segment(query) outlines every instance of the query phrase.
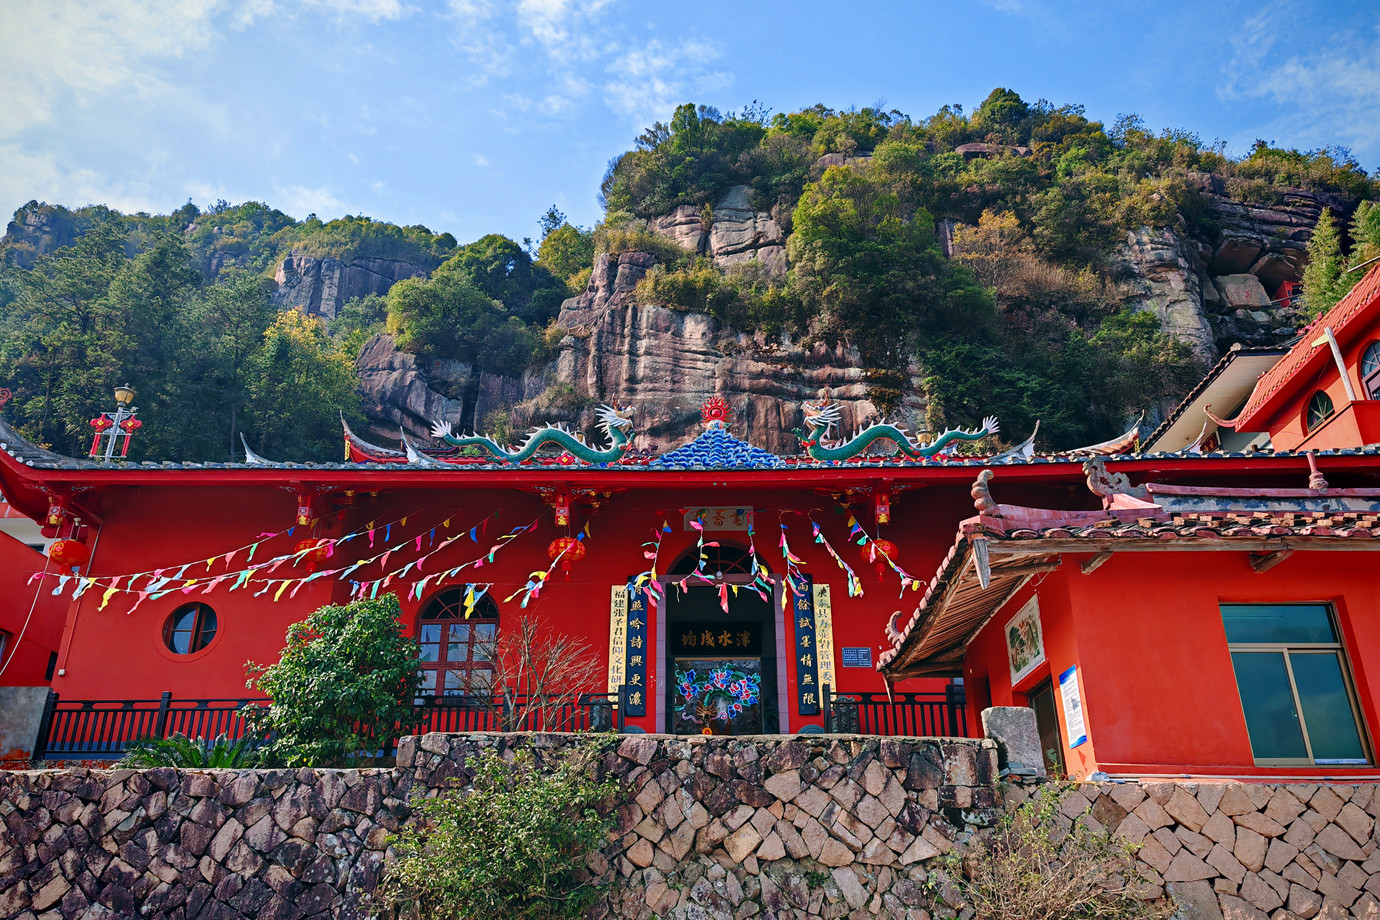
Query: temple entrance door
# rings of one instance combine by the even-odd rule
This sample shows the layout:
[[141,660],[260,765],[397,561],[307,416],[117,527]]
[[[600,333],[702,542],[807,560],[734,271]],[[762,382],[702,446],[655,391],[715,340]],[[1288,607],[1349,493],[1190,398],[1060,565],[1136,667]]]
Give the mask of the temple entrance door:
[[778,692],[778,656],[776,610],[774,604],[747,586],[748,578],[732,571],[746,551],[724,546],[721,559],[712,557],[706,569],[728,584],[737,584],[738,591],[728,590],[728,613],[723,612],[718,584],[691,584],[682,593],[674,583],[666,585],[665,614],[665,696],[666,732],[677,734],[752,734],[781,732]]
[[730,594],[728,614],[722,610],[716,586],[690,587],[678,596],[674,586],[670,586],[666,602],[667,732],[678,734],[772,734],[780,732],[777,692],[777,654],[773,605],[745,586]]

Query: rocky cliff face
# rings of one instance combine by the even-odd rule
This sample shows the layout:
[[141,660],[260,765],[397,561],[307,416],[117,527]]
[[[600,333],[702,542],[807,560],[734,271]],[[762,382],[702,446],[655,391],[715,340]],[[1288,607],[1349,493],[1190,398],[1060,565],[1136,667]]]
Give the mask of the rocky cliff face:
[[73,244],[78,234],[76,222],[72,213],[65,208],[31,202],[15,212],[14,219],[7,224],[4,236],[0,243],[0,251],[9,263],[26,270],[32,267],[36,258]]
[[278,286],[273,302],[283,309],[293,308],[328,319],[334,318],[346,302],[373,294],[384,295],[392,285],[407,278],[428,276],[426,267],[403,261],[366,258],[355,258],[345,261],[333,258],[319,258],[295,250],[278,265],[274,278]]
[[700,211],[689,205],[680,205],[669,215],[652,222],[652,228],[690,252],[711,257],[721,268],[758,262],[774,275],[784,276],[786,271],[785,238],[780,226],[768,213],[756,211],[752,208],[750,187],[743,185],[732,187],[712,210],[707,228]]
[[[588,430],[594,426],[594,405],[615,400],[637,407],[637,448],[670,449],[693,438],[700,430],[700,405],[710,395],[726,399],[734,412],[733,433],[778,454],[798,454],[801,445],[792,430],[803,425],[801,403],[825,390],[841,404],[846,430],[882,414],[870,397],[865,372],[855,353],[845,348],[805,347],[787,340],[752,337],[720,327],[711,317],[638,302],[633,287],[656,262],[648,253],[631,252],[616,256],[599,256],[585,293],[564,303],[558,322],[567,333],[552,362],[517,379],[480,375],[474,412],[466,415],[455,402],[446,403],[419,375],[412,358],[396,352],[384,336],[371,341],[358,365],[365,388],[367,412],[420,436],[425,433],[422,419],[492,420],[491,412],[505,410],[515,432],[552,421],[564,421]],[[914,428],[924,419],[924,406],[916,368],[906,396],[889,417]]]
[[1301,319],[1297,305],[1280,290],[1283,283],[1299,281],[1305,264],[1307,242],[1326,202],[1301,191],[1286,192],[1280,205],[1249,205],[1229,199],[1211,186],[1212,177],[1202,177],[1209,186],[1205,191],[1206,219],[1191,228],[1181,221],[1176,231],[1143,229],[1129,233],[1126,241],[1113,258],[1123,266],[1127,305],[1156,314],[1164,330],[1192,347],[1205,361],[1213,361],[1232,344],[1263,345],[1276,343],[1292,336]]

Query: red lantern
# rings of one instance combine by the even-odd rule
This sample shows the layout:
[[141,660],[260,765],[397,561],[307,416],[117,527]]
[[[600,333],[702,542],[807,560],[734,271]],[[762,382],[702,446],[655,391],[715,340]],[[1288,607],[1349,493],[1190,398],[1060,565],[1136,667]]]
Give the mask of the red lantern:
[[296,552],[302,554],[302,558],[307,564],[308,572],[314,572],[317,565],[330,557],[332,549],[332,540],[309,538],[299,542],[296,547]]
[[556,560],[559,556],[563,570],[568,580],[572,564],[583,559],[586,553],[586,548],[580,539],[566,536],[558,538],[550,543],[548,549],[549,559]]
[[65,566],[79,566],[85,563],[90,557],[90,550],[84,543],[71,539],[60,539],[51,544],[48,550],[48,556],[54,561]]
[[862,556],[866,562],[876,564],[878,578],[883,577],[887,563],[886,559],[890,559],[894,564],[897,558],[898,548],[893,542],[883,539],[869,541],[861,550]]

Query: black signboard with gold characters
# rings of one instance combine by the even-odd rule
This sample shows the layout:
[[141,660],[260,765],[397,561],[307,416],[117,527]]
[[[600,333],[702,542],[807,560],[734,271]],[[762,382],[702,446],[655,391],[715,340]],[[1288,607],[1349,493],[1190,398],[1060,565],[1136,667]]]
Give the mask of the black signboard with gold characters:
[[680,621],[669,627],[667,637],[668,653],[673,656],[695,656],[704,658],[762,656],[762,627],[761,623],[713,621],[701,621]]
[[628,690],[626,716],[634,717],[646,716],[647,679],[649,652],[647,645],[648,637],[648,622],[647,599],[645,592],[639,591],[630,598],[628,609],[626,661],[625,673]]
[[794,625],[794,652],[796,659],[798,711],[802,715],[817,715],[820,711],[820,687],[817,663],[816,634],[816,621],[813,600],[813,578],[806,576],[797,583],[787,588],[793,611]]

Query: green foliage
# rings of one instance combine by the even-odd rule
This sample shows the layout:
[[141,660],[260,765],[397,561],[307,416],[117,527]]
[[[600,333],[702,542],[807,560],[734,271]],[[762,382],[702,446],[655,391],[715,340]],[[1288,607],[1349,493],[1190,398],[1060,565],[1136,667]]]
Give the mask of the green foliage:
[[265,694],[272,703],[266,709],[246,710],[250,729],[272,739],[264,747],[264,756],[288,766],[337,766],[356,763],[386,749],[388,741],[412,729],[416,717],[413,702],[419,687],[417,642],[403,634],[397,597],[389,593],[377,599],[355,601],[345,605],[322,607],[288,630],[287,643],[278,662],[269,666],[247,663],[248,686]]
[[375,294],[370,294],[363,298],[352,300],[343,305],[329,325],[329,333],[340,345],[342,351],[348,355],[357,356],[370,337],[385,330],[387,315],[385,297]]
[[186,769],[238,769],[262,766],[260,739],[248,734],[235,741],[222,734],[213,739],[191,739],[179,732],[165,738],[148,737],[132,742],[126,749],[125,755],[116,765],[121,768],[148,769],[159,767],[172,767]]
[[1308,260],[1302,280],[1305,305],[1309,314],[1319,316],[1337,303],[1349,287],[1344,285],[1342,251],[1340,234],[1329,209],[1324,208],[1308,244]]
[[387,330],[394,335],[399,347],[428,359],[443,359],[473,362],[483,371],[500,374],[518,374],[525,367],[536,345],[534,335],[526,324],[509,314],[504,305],[487,296],[476,286],[457,272],[439,272],[431,279],[408,279],[393,285],[387,296]]
[[362,421],[352,356],[346,353],[330,338],[322,321],[291,309],[280,313],[264,334],[264,342],[249,362],[249,411],[254,425],[256,449],[270,455],[297,458],[338,454],[340,440],[340,414],[353,424]]
[[584,862],[600,850],[613,823],[612,801],[620,788],[613,780],[596,778],[603,742],[591,740],[564,755],[545,755],[543,764],[527,749],[517,751],[510,762],[498,753],[486,751],[469,764],[476,772],[470,789],[454,788],[414,803],[421,820],[404,828],[391,841],[398,856],[374,897],[377,906],[409,918],[440,917],[474,920],[502,917],[517,920],[560,920],[583,917],[599,896],[601,883],[590,878]]
[[538,250],[538,265],[570,284],[571,279],[590,267],[595,255],[593,233],[565,222],[544,235]]
[[510,314],[527,323],[543,327],[554,316],[567,292],[563,281],[542,265],[533,263],[530,255],[517,243],[499,234],[491,234],[463,247],[436,271],[434,278],[448,277],[467,281],[486,296],[502,304]]
[[454,253],[457,243],[450,233],[435,234],[422,225],[402,227],[363,216],[349,215],[325,223],[310,215],[307,220],[287,226],[272,237],[275,255],[284,256],[290,251],[319,258],[329,257],[344,260],[355,258],[390,259],[410,262],[428,269],[433,268]]
[[943,859],[943,872],[932,872],[928,883],[954,909],[971,909],[975,917],[1009,920],[1165,920],[1175,912],[1173,898],[1145,899],[1155,886],[1134,856],[1137,846],[1126,843],[1110,831],[1082,820],[1071,821],[1057,810],[1061,798],[1072,790],[1071,783],[1050,783],[1005,817],[990,835],[978,835],[965,852],[953,851]]

